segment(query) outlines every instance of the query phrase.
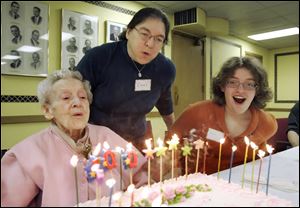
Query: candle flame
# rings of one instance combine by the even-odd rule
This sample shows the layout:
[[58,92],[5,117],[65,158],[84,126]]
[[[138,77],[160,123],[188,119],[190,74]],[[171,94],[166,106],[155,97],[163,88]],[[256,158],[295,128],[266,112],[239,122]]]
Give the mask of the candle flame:
[[237,150],[237,146],[235,144],[234,146],[233,144],[232,149],[233,152]]
[[119,153],[124,152],[124,149],[121,147],[117,146],[115,149],[115,151]]
[[116,182],[116,180],[112,178],[111,178],[106,181],[106,185],[110,188],[114,186]]
[[265,152],[262,150],[258,150],[258,155],[260,158],[261,160],[263,156],[264,158]]
[[250,144],[250,141],[248,137],[246,136],[245,135],[244,140],[247,146]]
[[251,148],[255,150],[259,148],[258,147],[255,143],[251,141],[250,144]]
[[106,150],[108,150],[110,148],[110,144],[109,146],[108,142],[105,141],[103,144],[103,148]]
[[163,141],[159,138],[161,137],[158,137],[157,142],[157,143],[160,148],[163,147]]
[[174,134],[172,137],[172,139],[177,140],[179,140],[179,136],[178,138],[177,134]]
[[131,142],[127,144],[126,147],[126,148],[128,152],[132,151],[132,143]]
[[151,150],[152,146],[151,142],[152,138],[148,138],[150,139],[145,140],[146,145],[148,150]]
[[220,139],[220,144],[223,144],[225,142],[225,138],[221,138],[223,139]]
[[273,151],[275,149],[270,145],[266,144],[267,151],[270,155]]
[[169,144],[169,150],[173,149],[177,149],[177,145],[179,144],[179,137],[175,134],[173,135],[171,140],[167,141],[167,144]]
[[70,164],[74,167],[76,167],[78,162],[78,158],[77,155],[73,155],[70,160]]
[[174,134],[172,137],[171,141],[170,139],[170,144],[176,145],[179,144],[179,136],[178,138],[177,134]]
[[97,156],[99,153],[101,149],[101,143],[98,143],[93,152],[92,151],[92,155]]

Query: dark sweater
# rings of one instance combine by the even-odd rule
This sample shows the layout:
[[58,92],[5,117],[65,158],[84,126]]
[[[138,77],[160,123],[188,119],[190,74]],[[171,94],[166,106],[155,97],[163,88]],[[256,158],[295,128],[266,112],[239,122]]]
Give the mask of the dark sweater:
[[[124,138],[129,138],[133,139],[142,137],[145,133],[146,125],[145,115],[148,113],[156,106],[161,115],[168,115],[173,112],[173,108],[171,96],[171,85],[175,78],[175,67],[172,62],[161,54],[145,66],[141,71],[142,77],[138,78],[138,70],[129,56],[127,50],[127,41],[118,41],[101,45],[90,50],[82,59],[76,68],[82,73],[84,79],[90,80],[93,96],[93,101],[91,105],[90,123],[106,126],[110,128]],[[135,91],[135,82],[139,79],[151,79],[151,90],[147,91]],[[138,68],[143,67],[135,62]]]

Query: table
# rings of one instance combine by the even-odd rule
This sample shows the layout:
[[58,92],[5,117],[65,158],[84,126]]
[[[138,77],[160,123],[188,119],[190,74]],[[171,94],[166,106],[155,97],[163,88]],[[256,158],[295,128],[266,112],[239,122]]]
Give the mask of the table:
[[[270,173],[268,194],[291,201],[293,205],[299,207],[299,147],[294,147],[289,149],[275,154],[271,156],[271,166]],[[266,192],[266,185],[268,169],[269,161],[269,156],[263,157],[261,171],[259,187],[259,191]],[[243,169],[244,165],[240,165],[233,168],[231,174],[231,182],[233,183],[242,184],[242,177]],[[246,167],[244,183],[244,187],[250,189],[251,185],[252,169],[252,161],[248,163],[247,162]],[[258,175],[259,171],[260,159],[255,161],[254,172],[254,179],[253,192],[256,192],[256,188]],[[229,169],[220,172],[220,178],[227,180],[229,179]],[[212,175],[218,175],[216,173]]]

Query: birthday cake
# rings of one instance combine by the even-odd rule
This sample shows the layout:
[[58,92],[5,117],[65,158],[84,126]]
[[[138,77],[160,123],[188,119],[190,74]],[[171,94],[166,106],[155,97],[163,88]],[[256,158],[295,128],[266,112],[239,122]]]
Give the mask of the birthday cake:
[[[182,207],[189,206],[214,207],[223,206],[232,207],[239,206],[262,207],[282,206],[283,207],[292,206],[292,203],[288,201],[269,194],[268,196],[263,192],[259,192],[257,193],[247,188],[242,189],[240,185],[223,180],[211,175],[206,175],[199,173],[187,175],[189,177],[182,176],[172,179],[166,180],[162,183],[155,183],[150,186],[144,186],[134,190],[132,194],[127,191],[121,194],[118,199],[113,199],[110,205],[115,207],[124,206],[175,206]],[[96,200],[92,200],[79,204],[80,207],[92,207],[96,206]],[[103,197],[100,202],[101,206],[108,206],[109,201],[109,197]]]

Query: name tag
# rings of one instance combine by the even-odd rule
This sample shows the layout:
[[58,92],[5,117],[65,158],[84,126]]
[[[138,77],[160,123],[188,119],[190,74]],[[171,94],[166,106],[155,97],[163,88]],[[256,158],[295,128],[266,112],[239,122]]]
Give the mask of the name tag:
[[210,128],[209,127],[207,134],[207,138],[215,141],[218,142],[220,141],[220,139],[224,138],[224,133],[220,131]]
[[151,79],[137,79],[139,80],[135,80],[135,91],[150,91],[151,89]]

